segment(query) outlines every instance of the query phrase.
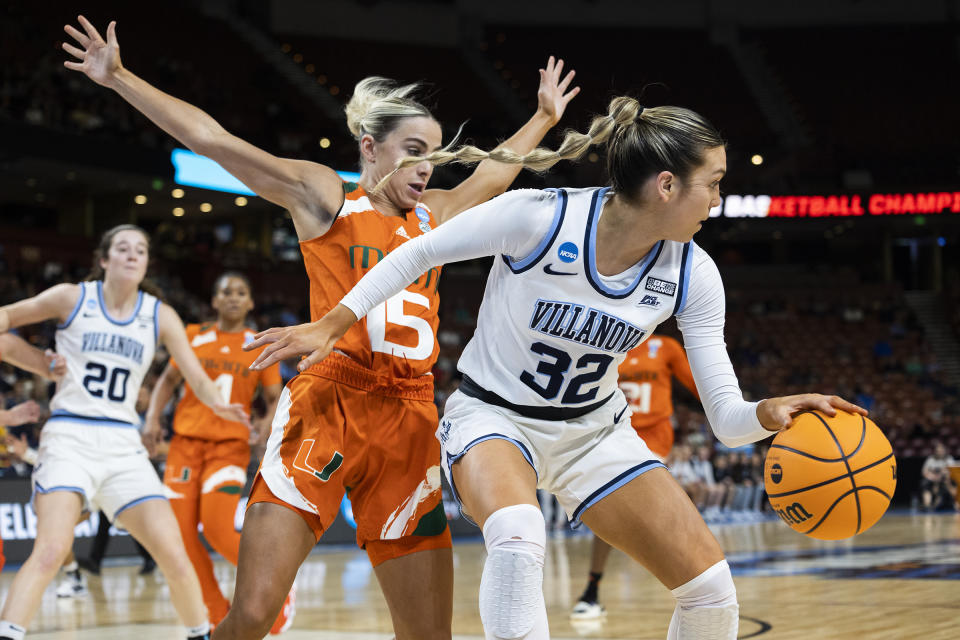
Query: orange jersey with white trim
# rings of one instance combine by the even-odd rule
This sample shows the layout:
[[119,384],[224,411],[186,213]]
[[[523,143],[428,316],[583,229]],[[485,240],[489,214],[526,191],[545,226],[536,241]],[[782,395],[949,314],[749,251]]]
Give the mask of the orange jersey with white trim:
[[[338,304],[343,296],[372,268],[392,250],[438,225],[428,208],[421,203],[401,216],[386,216],[375,209],[363,189],[355,183],[344,183],[345,201],[336,219],[325,235],[300,244],[310,285],[311,320],[316,321]],[[437,290],[441,270],[439,266],[431,269],[398,294],[374,308],[348,331],[334,347],[362,366],[395,378],[413,378],[429,373],[440,351],[436,338],[439,298]]]
[[632,426],[636,429],[649,427],[669,419],[673,412],[671,382],[671,375],[698,397],[691,370],[683,348],[678,341],[667,336],[654,335],[637,347],[629,352],[619,368],[619,386],[624,393],[632,409]]
[[[278,364],[261,371],[252,371],[248,368],[262,350],[244,351],[241,346],[253,339],[254,332],[250,330],[229,333],[218,331],[216,323],[186,325],[186,332],[190,344],[208,376],[215,382],[224,403],[241,403],[248,412],[259,385],[268,386],[282,383]],[[235,439],[248,440],[249,428],[238,422],[224,420],[218,416],[197,397],[189,385],[185,385],[184,394],[177,407],[174,417],[174,432],[180,435],[216,441]],[[178,368],[176,362],[171,358],[171,366]]]

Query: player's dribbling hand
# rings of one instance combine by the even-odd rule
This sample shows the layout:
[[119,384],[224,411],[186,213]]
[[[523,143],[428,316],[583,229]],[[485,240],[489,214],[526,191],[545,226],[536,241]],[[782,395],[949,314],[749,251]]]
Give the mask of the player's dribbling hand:
[[81,72],[100,85],[109,86],[116,73],[122,69],[116,33],[116,21],[111,21],[106,30],[107,37],[106,42],[94,27],[84,16],[80,15],[78,20],[84,32],[80,31],[71,25],[65,25],[64,29],[81,47],[75,46],[67,42],[62,42],[62,48],[81,62],[65,61],[64,66],[69,69]]
[[320,362],[328,356],[336,343],[358,319],[350,309],[342,305],[338,305],[318,321],[290,327],[271,328],[256,334],[254,340],[244,345],[243,349],[249,351],[267,345],[250,366],[251,370],[262,370],[285,359],[298,356],[308,356],[298,363],[298,371],[302,372],[312,365]]
[[240,422],[249,428],[251,427],[249,416],[244,409],[244,405],[239,403],[227,404],[218,403],[211,406],[211,408],[216,415],[227,421]]
[[793,416],[802,410],[819,410],[831,417],[836,415],[837,409],[866,416],[868,411],[837,396],[830,396],[813,393],[770,398],[761,401],[757,408],[757,416],[762,426],[770,431],[777,431],[789,427],[793,420]]
[[561,81],[561,74],[565,62],[561,59],[557,60],[551,55],[547,61],[546,69],[540,69],[540,83],[538,91],[538,110],[549,118],[554,125],[561,119],[567,105],[580,91],[580,87],[575,87],[568,92],[566,92],[575,75],[575,71],[571,70]]

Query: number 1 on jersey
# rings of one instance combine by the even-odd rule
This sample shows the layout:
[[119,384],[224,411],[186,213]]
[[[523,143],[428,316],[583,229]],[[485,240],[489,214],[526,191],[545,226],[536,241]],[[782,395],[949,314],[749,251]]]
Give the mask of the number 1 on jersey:
[[220,395],[222,400],[225,404],[229,404],[232,396],[232,387],[234,380],[233,375],[224,373],[219,376],[213,381]]

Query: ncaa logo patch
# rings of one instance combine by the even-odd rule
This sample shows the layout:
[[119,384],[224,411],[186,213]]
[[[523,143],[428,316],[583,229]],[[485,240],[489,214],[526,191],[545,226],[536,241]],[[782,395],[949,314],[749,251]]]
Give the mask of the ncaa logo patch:
[[579,250],[576,244],[569,242],[564,242],[558,249],[558,256],[560,260],[566,263],[574,262],[579,257]]
[[96,302],[92,299],[88,299],[86,303],[87,308],[90,309],[94,309],[96,306]]
[[430,217],[428,212],[423,208],[419,206],[415,208],[415,213],[418,219],[422,222],[429,222]]

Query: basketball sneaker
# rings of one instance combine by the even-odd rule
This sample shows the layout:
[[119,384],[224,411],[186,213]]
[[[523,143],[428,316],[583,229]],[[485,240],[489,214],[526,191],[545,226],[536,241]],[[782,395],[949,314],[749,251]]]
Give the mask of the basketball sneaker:
[[56,594],[58,598],[79,598],[88,595],[86,582],[86,578],[80,573],[79,568],[71,571],[66,571],[64,577],[56,589]]
[[284,602],[279,615],[270,630],[270,635],[277,635],[282,633],[289,629],[292,624],[295,614],[296,589],[296,585],[294,584],[287,596]]
[[571,619],[576,620],[592,620],[602,618],[605,614],[605,608],[599,602],[593,601],[580,600],[575,605],[570,615]]

